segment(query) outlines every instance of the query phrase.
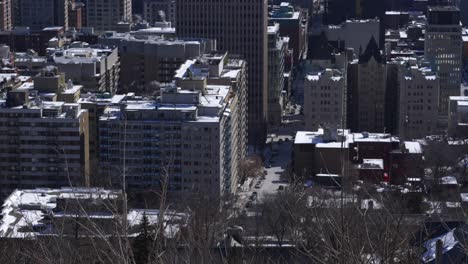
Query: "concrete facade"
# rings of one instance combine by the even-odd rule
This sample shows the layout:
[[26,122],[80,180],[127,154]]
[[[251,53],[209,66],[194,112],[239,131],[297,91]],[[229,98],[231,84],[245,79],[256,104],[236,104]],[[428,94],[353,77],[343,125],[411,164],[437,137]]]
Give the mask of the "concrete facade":
[[170,22],[174,27],[176,24],[176,0],[143,0],[143,18],[148,22],[152,24],[156,22],[160,22],[160,11],[163,11],[165,15],[165,21]]
[[[204,190],[215,197],[236,192],[240,164],[246,153],[245,109],[246,89],[245,63],[241,60],[228,60],[224,54],[211,54],[194,61],[188,61],[181,66],[175,77],[175,83],[161,88],[161,98],[155,102],[136,98],[128,98],[117,107],[110,107],[105,110],[99,121],[99,137],[100,145],[99,156],[102,175],[110,178],[113,185],[122,185],[122,167],[125,166],[126,184],[130,190],[138,191],[150,189],[159,190],[166,179],[170,192],[180,193],[196,190]],[[226,84],[210,84],[211,77],[215,83],[223,79]]]
[[201,2],[197,0],[177,0],[176,5],[177,22],[176,28],[178,37],[202,37],[216,40],[218,50],[224,50],[244,56],[248,64],[248,120],[249,145],[264,145],[266,138],[266,129],[268,109],[268,42],[267,37],[268,15],[267,0],[251,1],[209,0]]
[[[0,128],[2,132],[0,138],[1,146],[0,150],[2,175],[0,182],[2,195],[7,194],[17,188],[54,187],[69,186],[89,186],[89,169],[88,112],[79,108],[79,104],[54,101],[45,101],[51,93],[44,94],[42,89],[25,84],[17,89],[9,92],[6,100],[2,101],[0,111]],[[70,92],[75,94],[76,89],[70,86]],[[67,89],[60,93],[69,93]]]
[[119,22],[132,22],[132,4],[131,0],[111,0],[107,1],[97,0],[83,0],[85,7],[85,14],[86,16],[85,21],[87,27],[93,27],[96,31],[103,32],[109,30],[113,30],[119,27]]
[[346,115],[343,108],[346,104],[344,91],[345,87],[345,80],[342,72],[335,69],[325,69],[325,70],[307,75],[305,80],[304,89],[304,116],[306,129],[310,131],[315,131],[321,127],[336,128],[341,128],[343,119]]
[[13,11],[12,0],[2,0],[0,3],[0,30],[3,31],[7,31],[12,29],[13,27]]
[[119,90],[122,92],[135,92],[138,94],[153,94],[156,91],[150,87],[151,82],[156,81],[162,83],[166,83],[171,82],[177,69],[188,59],[196,58],[201,55],[215,50],[215,44],[207,40],[192,40],[188,41],[180,40],[166,40],[161,37],[148,35],[141,37],[135,37],[128,34],[121,34],[113,32],[109,32],[99,38],[99,43],[118,47],[120,55],[120,86]]
[[421,138],[429,135],[433,135],[437,133],[437,119],[433,118],[438,114],[440,82],[436,72],[432,71],[432,69],[415,63],[408,67],[403,66],[401,69],[399,89],[399,115],[398,129],[400,137],[406,140]]
[[14,24],[17,26],[21,26],[30,27],[31,29],[38,30],[48,27],[55,26],[60,26],[66,29],[68,28],[68,8],[69,0],[18,0],[14,2],[15,15],[14,13]]
[[278,23],[280,27],[279,28],[280,35],[283,37],[290,37],[290,47],[293,51],[294,59],[294,63],[296,63],[301,59],[302,59],[306,51],[307,41],[307,37],[308,15],[305,10],[295,10],[291,4],[287,2],[283,2],[278,5],[269,5],[269,21],[273,23]]
[[369,20],[348,20],[339,25],[331,25],[325,28],[325,33],[329,41],[333,42],[337,42],[344,41],[344,47],[340,48],[353,48],[355,54],[359,55],[360,51],[363,52],[372,37],[376,40],[379,47],[381,46],[380,39],[380,19],[371,19]]
[[284,76],[285,70],[285,61],[288,50],[288,42],[284,41],[279,35],[279,24],[275,24],[268,27],[268,66],[269,70],[268,75],[268,119],[269,125],[281,125],[283,108],[286,100],[286,91],[283,90],[285,86],[285,80]]

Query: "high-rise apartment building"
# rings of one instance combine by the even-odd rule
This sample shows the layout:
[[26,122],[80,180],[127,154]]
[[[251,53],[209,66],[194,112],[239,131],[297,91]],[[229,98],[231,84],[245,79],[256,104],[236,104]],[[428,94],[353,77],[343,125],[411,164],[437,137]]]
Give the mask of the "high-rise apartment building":
[[120,55],[120,91],[125,92],[134,92],[138,94],[151,94],[158,91],[153,91],[150,84],[154,81],[162,83],[171,82],[177,69],[188,59],[194,59],[203,54],[215,50],[215,42],[201,39],[195,40],[167,40],[162,37],[156,36],[134,36],[124,33],[107,32],[99,38],[99,43],[118,47]]
[[353,131],[384,132],[385,128],[385,111],[386,89],[386,63],[384,57],[379,49],[374,37],[372,37],[364,52],[359,56],[359,60],[350,63],[348,73],[348,102],[349,106],[348,117],[349,127]]
[[248,123],[249,145],[264,145],[266,137],[266,128],[268,108],[268,91],[267,87],[268,72],[267,68],[268,62],[267,28],[268,24],[267,0],[245,1],[219,0],[208,0],[204,1],[194,0],[177,0],[176,5],[176,29],[179,37],[202,37],[217,40],[217,46],[219,50],[224,50],[234,54],[242,55],[247,62],[248,74]]
[[281,36],[288,37],[290,38],[290,47],[293,51],[294,61],[295,64],[304,57],[306,51],[307,37],[308,14],[302,10],[295,10],[291,4],[287,2],[283,2],[278,5],[269,5],[269,21],[275,23],[279,23],[279,31]]
[[268,121],[270,125],[281,125],[283,108],[286,99],[285,96],[286,91],[282,92],[285,86],[285,79],[284,75],[285,71],[285,61],[288,50],[288,41],[280,37],[279,32],[279,24],[275,23],[274,25],[268,27],[268,83]]
[[171,22],[172,26],[175,26],[176,22],[176,0],[143,0],[143,18],[148,22],[152,24],[156,22],[161,22],[162,16],[163,14],[165,22]]
[[126,97],[126,95],[111,95],[107,93],[87,93],[81,95],[81,98],[77,102],[80,106],[80,108],[88,111],[89,146],[89,153],[90,181],[91,186],[107,186],[108,182],[99,175],[98,163],[99,159],[98,157],[99,153],[99,137],[98,122],[100,117],[108,106],[119,106]]
[[7,93],[7,99],[0,102],[0,129],[1,133],[0,140],[0,167],[2,171],[0,178],[0,189],[3,196],[18,188],[24,188],[74,186],[85,186],[89,184],[88,111],[80,109],[79,104],[53,100],[58,98],[67,100],[79,93],[79,87],[69,85],[64,87],[64,78],[57,75],[56,69],[51,68],[43,72],[41,76],[36,78],[33,87],[29,82]]
[[[224,54],[212,54],[197,60],[190,60],[183,64],[175,76],[175,83],[161,88],[161,97],[158,101],[127,98],[120,106],[107,108],[99,120],[100,148],[99,153],[101,176],[110,178],[114,186],[122,184],[123,171],[125,173],[126,184],[130,191],[144,191],[150,189],[157,190],[166,182],[171,192],[189,192],[194,189],[207,191],[217,196],[236,192],[240,166],[246,153],[244,132],[245,106],[245,64],[242,60],[228,60]],[[210,78],[218,79],[225,79],[228,85],[210,84]],[[244,82],[231,85],[237,79]]]
[[0,2],[0,30],[3,31],[7,31],[12,29],[13,25],[13,11],[12,0],[3,0],[1,1]]
[[439,79],[436,72],[426,65],[413,61],[402,62],[400,70],[399,99],[399,107],[398,114],[399,118],[398,127],[398,133],[400,137],[406,140],[413,139],[422,138],[429,135],[434,135],[437,131],[437,119],[439,100],[439,90],[440,86]]
[[130,0],[83,0],[85,11],[86,17],[85,19],[87,27],[93,27],[97,31],[102,31],[113,30],[117,28],[119,22],[132,22],[132,1]]
[[314,131],[322,127],[334,129],[342,127],[342,117],[346,116],[343,112],[343,107],[346,107],[344,91],[345,87],[345,79],[342,72],[338,70],[329,68],[324,70],[307,75],[304,86],[304,117],[306,130],[310,130]]
[[438,68],[438,74],[440,78],[440,97],[439,114],[442,119],[446,119],[448,108],[448,100],[449,96],[459,96],[461,91],[460,85],[462,76],[462,36],[460,20],[460,13],[459,9],[453,6],[434,6],[428,8],[428,17],[425,36],[425,55],[427,59],[434,62]]
[[17,26],[22,26],[37,30],[53,26],[58,26],[68,28],[68,8],[69,0],[16,0],[14,3],[14,24]]

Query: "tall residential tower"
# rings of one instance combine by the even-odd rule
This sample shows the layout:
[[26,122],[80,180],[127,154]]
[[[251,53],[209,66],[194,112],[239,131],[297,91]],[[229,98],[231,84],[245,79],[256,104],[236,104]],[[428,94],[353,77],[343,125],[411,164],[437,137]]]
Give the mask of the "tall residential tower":
[[250,145],[260,145],[265,142],[266,134],[266,125],[268,109],[267,73],[268,57],[267,34],[267,0],[246,1],[242,0],[177,0],[176,7],[176,28],[178,37],[193,37],[198,38],[203,37],[217,40],[217,46],[219,50],[225,50],[231,53],[242,55],[247,62],[248,72],[248,132]]

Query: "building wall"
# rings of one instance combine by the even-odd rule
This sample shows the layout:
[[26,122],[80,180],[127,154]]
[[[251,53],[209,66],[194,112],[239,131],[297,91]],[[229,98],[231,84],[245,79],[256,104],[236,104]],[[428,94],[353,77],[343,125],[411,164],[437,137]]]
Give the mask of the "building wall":
[[0,30],[3,31],[7,31],[12,29],[13,27],[13,11],[12,0],[4,0],[0,2]]
[[221,136],[225,123],[196,121],[191,123],[178,120],[163,122],[157,119],[127,120],[110,119],[99,121],[100,145],[99,155],[100,161],[100,169],[103,177],[108,177],[111,181],[113,186],[122,186],[122,173],[125,169],[126,183],[129,191],[156,190],[161,190],[162,183],[167,180],[168,187],[170,192],[190,191],[201,186],[209,186],[209,191],[215,192],[219,196],[224,188],[223,184],[225,179],[222,173],[224,164],[222,140]]
[[88,115],[86,111],[81,111],[76,117],[68,118],[42,117],[40,109],[0,109],[0,128],[2,132],[0,138],[0,157],[0,165],[2,172],[0,183],[2,193],[8,193],[17,188],[26,188],[45,187],[58,188],[64,186],[85,186],[89,184],[89,158],[88,125]]
[[449,103],[448,126],[448,133],[449,137],[458,138],[465,138],[468,133],[468,117],[468,96],[453,96],[449,98]]
[[278,32],[276,30],[273,34],[269,32],[269,47],[268,70],[269,68],[268,77],[268,117],[269,125],[277,125],[281,124],[282,119],[282,115],[284,100],[282,92],[285,84],[284,83],[285,59],[288,47],[287,43],[282,40],[279,36]]
[[280,26],[279,31],[281,36],[290,38],[290,48],[293,49],[294,57],[294,63],[297,63],[303,56],[305,51],[307,34],[307,21],[303,26],[303,20],[308,20],[307,13],[300,11],[296,11],[297,15],[297,18],[278,18],[270,17],[269,20],[274,23],[278,23]]
[[437,130],[437,119],[433,117],[438,115],[439,95],[439,79],[435,74],[432,76],[425,76],[421,69],[413,69],[408,73],[403,72],[400,76],[399,117],[399,135],[406,140],[418,138],[422,138],[426,136],[435,134]]
[[50,62],[43,57],[40,57],[41,60],[24,60],[16,61],[15,64],[23,69],[28,69],[32,71],[37,71],[46,66],[52,65],[57,67],[59,71],[64,73],[66,81],[71,80],[76,84],[83,85],[83,92],[108,92],[114,94],[117,90],[119,84],[120,60],[118,53],[118,49],[114,48],[109,52],[101,54],[93,62],[91,59],[81,62],[73,62],[73,59],[63,62],[60,61]]
[[332,129],[342,127],[342,117],[345,118],[344,122],[346,123],[346,112],[343,117],[343,107],[346,107],[346,101],[344,101],[344,96],[345,82],[340,71],[329,69],[326,70],[316,75],[307,75],[304,86],[304,117],[306,130],[315,131],[321,126],[327,127]]
[[160,10],[164,11],[166,17],[166,21],[171,23],[174,27],[176,23],[176,0],[143,0],[143,17],[147,22],[152,23],[159,22],[159,12]]
[[357,110],[356,114],[357,122],[357,131],[378,132],[384,132],[385,126],[385,103],[386,81],[386,65],[379,63],[373,58],[367,63],[358,64],[357,101]]
[[380,22],[377,18],[373,20],[354,20],[343,22],[342,24],[330,26],[325,29],[325,32],[329,41],[334,42],[340,41],[344,41],[345,47],[354,49],[355,54],[359,54],[360,50],[364,51],[372,36],[376,39],[379,47],[381,46],[380,39]]
[[68,8],[68,20],[69,27],[73,27],[79,30],[83,27],[83,18],[82,20],[83,15],[83,11],[84,5],[76,0],[74,0],[74,2],[69,3]]
[[266,128],[268,108],[268,89],[267,82],[268,74],[267,70],[268,60],[267,33],[267,0],[253,1],[207,0],[202,3],[196,0],[178,0],[176,4],[177,8],[176,28],[178,37],[203,37],[217,40],[217,46],[219,50],[227,50],[232,53],[243,55],[248,62],[248,92],[249,144],[256,145],[264,145],[266,137]]
[[104,2],[100,0],[84,0],[85,7],[86,11],[86,25],[89,27],[94,27],[95,30],[100,32],[110,30],[116,29],[118,23],[123,21],[130,22],[132,21],[132,9],[131,0],[111,0]]
[[46,27],[57,26],[61,26],[68,28],[68,0],[19,0],[15,2],[15,17],[14,21],[16,26],[23,26],[38,30]]
[[211,52],[213,47],[205,40],[187,42],[182,40],[176,41],[154,40],[142,40],[114,38],[102,38],[98,39],[100,44],[117,46],[119,50],[120,62],[120,71],[119,88],[120,92],[151,93],[155,91],[146,91],[151,82],[156,81],[163,83],[171,82],[177,69],[188,59],[195,58],[205,53]]

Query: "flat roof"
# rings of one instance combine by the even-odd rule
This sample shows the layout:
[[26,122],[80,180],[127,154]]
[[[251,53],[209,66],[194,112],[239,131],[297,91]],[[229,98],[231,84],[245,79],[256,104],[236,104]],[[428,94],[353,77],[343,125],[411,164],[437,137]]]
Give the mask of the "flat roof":
[[413,142],[405,141],[404,143],[405,147],[408,151],[409,153],[420,154],[422,153],[422,147],[420,143],[418,142]]

